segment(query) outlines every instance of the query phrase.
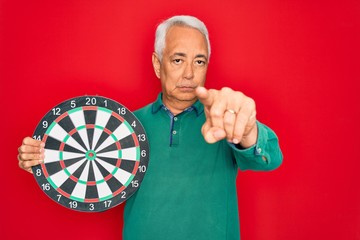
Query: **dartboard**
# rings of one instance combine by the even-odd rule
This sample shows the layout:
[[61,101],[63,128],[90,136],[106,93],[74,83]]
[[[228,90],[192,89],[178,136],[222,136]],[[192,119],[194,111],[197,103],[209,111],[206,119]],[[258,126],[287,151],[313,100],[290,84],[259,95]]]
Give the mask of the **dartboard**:
[[79,211],[92,212],[104,211],[124,202],[138,189],[147,170],[149,155],[149,147],[146,134],[140,122],[131,111],[116,101],[101,96],[81,96],[62,102],[50,110],[40,121],[34,133],[33,138],[45,142],[45,158],[43,163],[32,168],[36,181],[44,193],[56,202],[70,209]]

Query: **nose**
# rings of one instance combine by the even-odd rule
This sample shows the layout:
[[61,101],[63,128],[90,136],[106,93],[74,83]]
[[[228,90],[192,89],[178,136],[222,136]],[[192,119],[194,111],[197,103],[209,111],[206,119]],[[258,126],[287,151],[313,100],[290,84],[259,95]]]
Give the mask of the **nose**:
[[190,61],[190,63],[186,64],[183,75],[184,78],[190,80],[194,77],[194,72],[193,65]]

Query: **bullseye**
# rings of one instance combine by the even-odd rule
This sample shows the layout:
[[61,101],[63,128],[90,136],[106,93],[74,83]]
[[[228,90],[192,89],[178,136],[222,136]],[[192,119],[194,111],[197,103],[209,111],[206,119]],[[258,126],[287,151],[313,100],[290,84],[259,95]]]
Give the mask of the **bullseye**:
[[95,151],[91,150],[89,150],[88,152],[87,150],[86,157],[88,160],[94,160],[96,158],[96,154]]

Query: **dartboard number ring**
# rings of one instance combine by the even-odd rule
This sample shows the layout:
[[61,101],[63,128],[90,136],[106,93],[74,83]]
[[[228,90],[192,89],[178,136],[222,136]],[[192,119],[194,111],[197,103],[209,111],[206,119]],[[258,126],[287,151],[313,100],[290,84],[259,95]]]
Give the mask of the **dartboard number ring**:
[[32,138],[45,142],[45,158],[43,163],[32,168],[36,180],[43,192],[56,202],[69,209],[87,212],[98,212],[107,210],[122,203],[132,196],[139,187],[147,170],[149,157],[149,146],[147,136],[142,125],[133,113],[121,104],[108,98],[97,96],[82,96],[62,102],[50,110],[39,123]]

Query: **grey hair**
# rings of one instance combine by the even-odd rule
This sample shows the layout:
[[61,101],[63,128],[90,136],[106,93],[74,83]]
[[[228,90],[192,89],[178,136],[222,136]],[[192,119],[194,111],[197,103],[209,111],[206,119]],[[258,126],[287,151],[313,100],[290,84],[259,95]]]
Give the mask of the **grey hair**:
[[208,59],[210,59],[210,55],[211,51],[208,31],[204,23],[197,18],[192,16],[182,15],[178,15],[180,16],[174,16],[164,21],[160,24],[158,26],[156,30],[154,48],[161,62],[164,48],[165,48],[165,40],[167,32],[172,26],[184,26],[193,28],[198,30],[203,34],[205,38],[207,43],[208,53]]

